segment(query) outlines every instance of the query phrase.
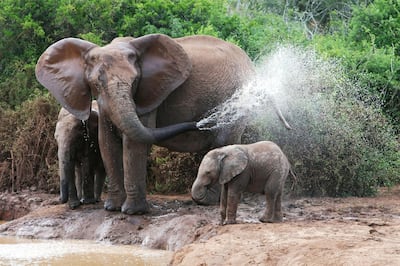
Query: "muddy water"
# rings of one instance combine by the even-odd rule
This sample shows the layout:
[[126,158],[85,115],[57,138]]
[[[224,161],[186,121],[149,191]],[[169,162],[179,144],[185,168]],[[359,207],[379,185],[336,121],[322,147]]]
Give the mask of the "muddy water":
[[66,241],[54,240],[33,240],[10,237],[4,237],[0,236],[0,265],[167,265],[172,257],[172,252],[148,249],[132,246],[123,246],[103,244],[90,241],[70,240]]

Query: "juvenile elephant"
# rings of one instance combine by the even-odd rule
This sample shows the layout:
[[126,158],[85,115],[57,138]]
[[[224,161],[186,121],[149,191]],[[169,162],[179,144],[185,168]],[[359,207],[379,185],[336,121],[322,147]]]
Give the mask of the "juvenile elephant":
[[201,204],[207,203],[209,187],[218,182],[222,185],[220,205],[221,224],[231,224],[236,223],[236,215],[238,204],[240,200],[242,192],[246,191],[256,193],[265,193],[267,203],[267,207],[260,221],[265,222],[282,222],[281,199],[284,184],[290,169],[290,165],[288,160],[282,151],[275,143],[268,141],[261,141],[252,144],[244,145],[231,145],[215,149],[207,153],[200,164],[197,177],[192,187],[191,193],[193,200]]
[[98,107],[96,101],[92,101],[92,105],[90,114],[87,120],[83,121],[80,120],[63,108],[60,110],[56,126],[55,135],[58,147],[59,172],[60,176],[60,201],[65,204],[67,201],[71,209],[78,207],[82,203],[94,203],[100,199],[105,178],[106,175],[98,144]]
[[137,38],[127,37],[116,38],[108,45],[101,47],[89,42],[74,38],[63,39],[49,46],[39,59],[36,66],[36,76],[39,82],[48,89],[64,108],[81,120],[86,120],[89,115],[90,98],[95,96],[99,105],[99,138],[100,148],[107,174],[109,178],[107,199],[104,206],[106,210],[120,210],[129,214],[144,213],[148,211],[148,205],[146,199],[146,162],[151,145],[155,144],[177,151],[191,152],[202,151],[229,144],[238,143],[246,125],[242,123],[233,123],[229,128],[212,130],[198,130],[196,123],[211,110],[227,99],[247,82],[254,72],[253,64],[244,51],[232,44],[210,36],[192,36],[174,39],[162,34],[151,34]]

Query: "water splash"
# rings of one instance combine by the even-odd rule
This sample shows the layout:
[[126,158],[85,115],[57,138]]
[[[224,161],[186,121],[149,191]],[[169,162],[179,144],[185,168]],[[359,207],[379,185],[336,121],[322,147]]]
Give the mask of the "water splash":
[[[367,79],[359,74],[360,81],[349,77],[339,62],[324,59],[313,50],[290,46],[285,46],[276,49],[257,64],[255,77],[248,84],[238,91],[227,101],[219,106],[199,123],[200,128],[211,129],[223,127],[227,124],[246,122],[249,127],[242,141],[246,143],[261,140],[272,140],[282,147],[292,164],[300,181],[298,191],[304,195],[371,195],[378,184],[389,184],[398,180],[399,164],[399,143],[387,120],[383,115],[381,98],[365,86]],[[276,104],[295,130],[289,131],[283,127],[273,109]]]
[[[240,121],[251,123],[266,115],[275,114],[274,106],[283,112],[284,116],[288,110],[289,102],[298,97],[303,98],[316,91],[335,83],[337,84],[336,75],[330,75],[333,69],[332,65],[318,59],[316,55],[313,51],[307,51],[291,46],[277,48],[271,55],[266,57],[257,64],[256,69],[256,74],[243,88],[239,90],[228,100],[211,111],[205,118],[198,122],[197,126],[203,130],[210,130],[222,127]],[[274,115],[277,121],[278,116]]]

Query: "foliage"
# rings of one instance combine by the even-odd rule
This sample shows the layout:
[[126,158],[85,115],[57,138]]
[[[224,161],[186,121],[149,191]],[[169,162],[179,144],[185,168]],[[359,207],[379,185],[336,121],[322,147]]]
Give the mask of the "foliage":
[[[270,126],[261,132],[265,138],[271,138],[283,145],[292,158],[296,158],[294,165],[299,178],[298,192],[313,195],[369,195],[380,185],[399,183],[399,143],[392,129],[398,134],[400,122],[400,64],[399,53],[400,5],[398,0],[343,0],[337,1],[293,0],[283,1],[239,0],[58,0],[1,0],[0,8],[0,189],[18,189],[33,186],[50,190],[58,190],[57,165],[53,134],[58,109],[57,104],[38,83],[34,75],[35,64],[41,53],[52,43],[66,37],[78,37],[103,46],[115,37],[124,35],[139,36],[150,33],[162,33],[175,37],[196,34],[209,34],[232,42],[243,48],[254,61],[261,61],[263,55],[272,53],[276,47],[294,43],[303,47],[311,45],[327,60],[333,58],[338,59],[345,69],[340,75],[354,81],[345,83],[338,79],[328,86],[315,88],[311,97],[320,100],[319,104],[307,102],[305,95],[297,94],[301,108],[295,104],[289,113],[292,121],[298,121],[294,133],[282,132],[272,120],[263,120]],[[200,160],[200,155],[168,153],[154,149],[149,162],[149,189],[154,192],[187,192]],[[391,120],[389,124],[381,110]],[[336,112],[327,112],[331,106]]]
[[320,52],[330,57],[340,58],[342,62],[349,72],[349,76],[354,76],[366,87],[374,94],[381,99],[384,111],[390,118],[399,132],[400,118],[400,47],[398,42],[400,30],[400,18],[399,14],[400,6],[400,1],[395,1],[377,0],[367,6],[360,6],[355,8],[346,30],[336,32],[331,35],[318,36],[314,40],[315,45]]
[[55,128],[55,117],[57,117],[59,107],[53,98],[40,96],[31,101],[24,102],[20,109],[13,111],[8,110],[2,113],[1,119],[0,138],[1,140],[0,145],[1,151],[0,155],[2,162],[0,169],[0,186],[1,190],[7,188],[13,191],[18,191],[22,189],[31,188],[40,189],[48,191],[56,191],[58,188],[58,183],[57,150],[55,141],[53,136]]
[[151,152],[150,159],[148,165],[148,191],[152,193],[164,193],[168,194],[175,193],[189,193],[197,174],[197,170],[202,158],[201,154],[195,153],[194,154],[188,153],[171,152],[164,148],[154,147]]
[[[277,62],[286,62],[278,65],[284,74],[281,78],[282,86],[280,90],[285,97],[276,99],[285,111],[294,130],[289,132],[277,121],[276,117],[266,113],[258,119],[256,125],[260,130],[261,138],[273,140],[279,144],[288,156],[299,179],[296,190],[299,195],[322,196],[369,196],[375,194],[379,186],[390,186],[400,182],[400,145],[393,130],[380,109],[380,103],[373,94],[361,84],[346,78],[343,70],[337,63],[323,60],[310,51],[304,51],[298,48],[286,48],[278,54]],[[299,69],[295,74],[288,69]]]

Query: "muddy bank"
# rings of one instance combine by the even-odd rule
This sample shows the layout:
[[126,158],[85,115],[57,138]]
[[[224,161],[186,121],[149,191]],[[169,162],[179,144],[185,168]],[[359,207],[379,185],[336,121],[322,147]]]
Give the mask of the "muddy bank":
[[149,196],[151,213],[141,216],[132,216],[104,211],[101,204],[84,206],[77,210],[70,210],[64,205],[54,205],[57,201],[57,195],[45,195],[31,194],[35,199],[31,212],[15,220],[0,225],[0,234],[5,235],[44,239],[86,239],[118,244],[136,245],[173,251],[172,265],[314,265],[400,265],[400,191],[398,187],[390,190],[384,189],[377,198],[318,198],[284,199],[284,222],[280,224],[262,224],[257,221],[264,207],[264,196],[247,194],[243,198],[238,211],[238,225],[218,226],[218,206],[199,206],[192,202],[188,195],[178,196]]
[[[7,197],[14,206],[21,206],[27,197],[35,198],[36,203],[31,206],[22,208],[24,211],[32,209],[29,213],[17,219],[8,222],[0,226],[0,234],[10,236],[40,239],[83,239],[108,242],[114,244],[139,245],[157,249],[170,250],[176,250],[187,244],[192,243],[203,237],[208,238],[215,235],[217,208],[212,208],[208,211],[206,207],[194,204],[189,196],[177,196],[173,197],[149,196],[151,211],[148,215],[127,215],[117,212],[108,212],[104,210],[102,201],[95,205],[85,205],[75,210],[71,210],[65,205],[56,204],[58,196],[52,196],[42,194],[30,193],[24,196],[19,195],[11,196],[9,193]],[[10,213],[17,214],[23,211],[10,211]],[[44,199],[39,200],[40,196]]]

